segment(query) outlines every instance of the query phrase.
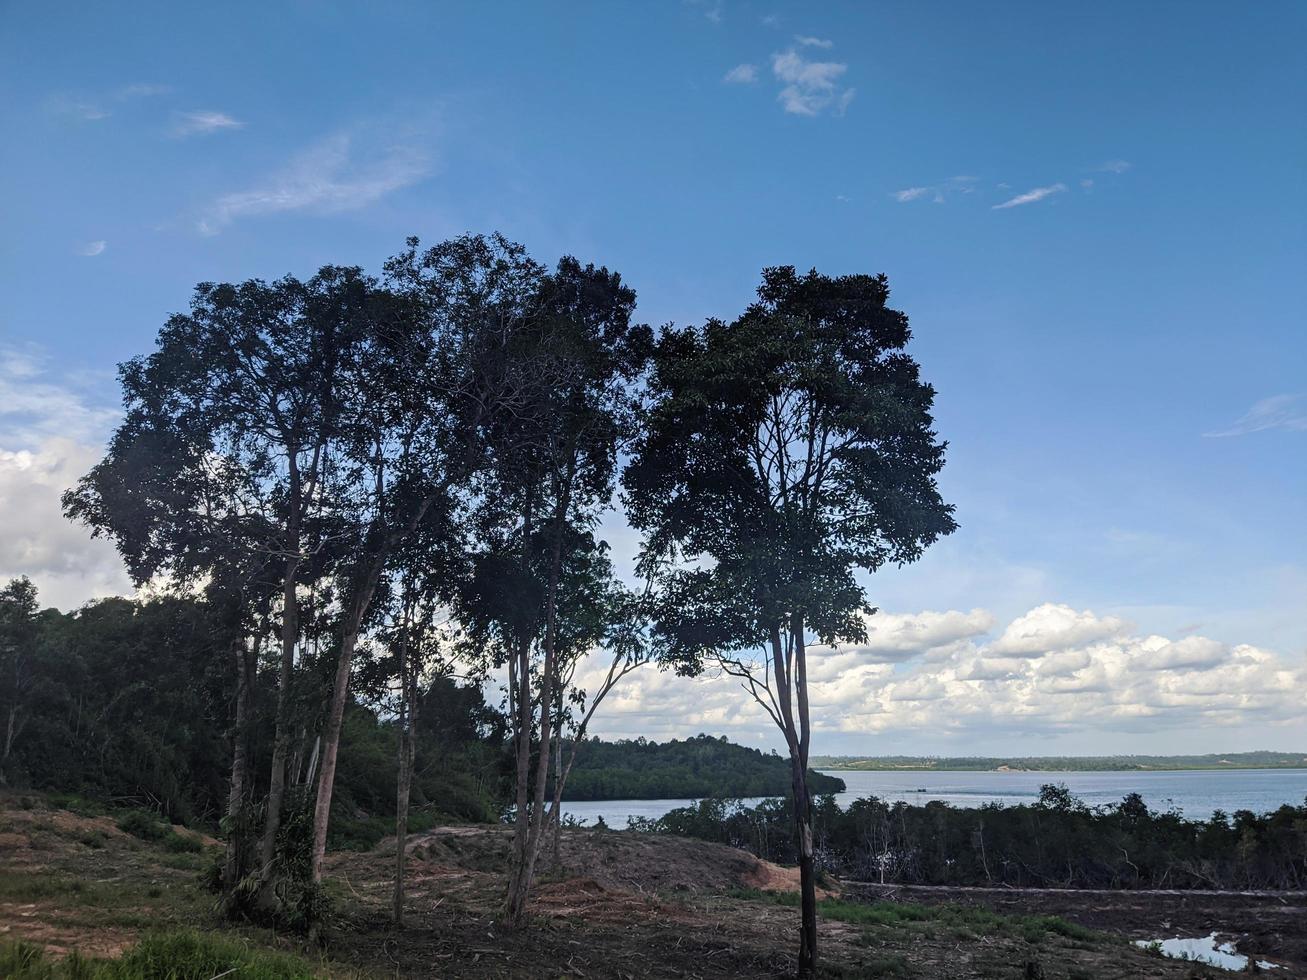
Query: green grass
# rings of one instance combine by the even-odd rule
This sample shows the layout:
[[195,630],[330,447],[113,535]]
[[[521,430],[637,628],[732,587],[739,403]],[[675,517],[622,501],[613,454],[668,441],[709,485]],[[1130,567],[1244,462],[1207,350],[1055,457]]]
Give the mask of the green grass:
[[163,841],[172,832],[169,827],[152,815],[140,810],[129,810],[120,817],[116,823],[117,827],[124,832],[143,840],[151,842]]
[[[863,938],[867,944],[876,941],[873,930],[882,929],[934,934],[946,933],[960,939],[999,935],[1020,938],[1031,944],[1040,943],[1052,935],[1084,943],[1099,942],[1102,937],[1094,931],[1056,916],[1004,916],[983,907],[955,905],[926,905],[888,901],[862,902],[828,899],[818,903],[818,916],[868,929]],[[799,906],[799,894],[794,892],[764,892],[754,889],[735,889],[730,894],[734,897],[792,907]]]
[[78,904],[96,904],[107,903],[113,899],[113,893],[100,883],[88,882],[78,879],[9,871],[0,871],[0,898],[27,902],[48,899],[59,899]]
[[0,976],[17,980],[205,980],[227,974],[240,980],[305,980],[326,975],[326,966],[295,955],[258,949],[238,940],[188,931],[175,931],[147,936],[116,959],[95,959],[72,955],[62,960],[48,956],[39,947],[24,943],[0,944]]

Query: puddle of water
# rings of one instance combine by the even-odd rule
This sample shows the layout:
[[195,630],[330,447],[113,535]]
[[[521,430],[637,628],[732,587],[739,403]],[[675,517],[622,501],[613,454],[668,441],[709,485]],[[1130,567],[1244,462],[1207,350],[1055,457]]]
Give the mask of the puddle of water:
[[[1204,938],[1175,938],[1163,940],[1137,940],[1134,945],[1144,948],[1156,947],[1164,956],[1203,963],[1232,971],[1241,971],[1246,969],[1249,957],[1237,953],[1233,942],[1217,944],[1215,932]],[[1256,965],[1262,969],[1279,969],[1277,964],[1259,960]]]

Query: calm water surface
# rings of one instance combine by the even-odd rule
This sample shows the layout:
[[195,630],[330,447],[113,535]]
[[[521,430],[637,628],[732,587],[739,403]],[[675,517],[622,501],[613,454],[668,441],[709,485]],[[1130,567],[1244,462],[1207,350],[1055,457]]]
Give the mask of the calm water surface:
[[[836,795],[836,802],[844,808],[856,799],[871,796],[921,805],[936,799],[958,807],[978,807],[988,803],[1011,805],[1035,802],[1042,783],[1065,783],[1073,794],[1090,806],[1119,802],[1128,792],[1139,792],[1152,810],[1177,809],[1190,818],[1206,818],[1217,809],[1230,813],[1242,809],[1263,813],[1285,804],[1302,805],[1307,797],[1307,770],[1264,770],[1143,772],[886,772],[822,770],[845,781],[847,792]],[[630,816],[656,818],[675,808],[689,806],[693,799],[635,800],[564,803],[564,813],[590,825],[600,816],[612,827],[623,828]],[[744,802],[755,805],[759,797]]]

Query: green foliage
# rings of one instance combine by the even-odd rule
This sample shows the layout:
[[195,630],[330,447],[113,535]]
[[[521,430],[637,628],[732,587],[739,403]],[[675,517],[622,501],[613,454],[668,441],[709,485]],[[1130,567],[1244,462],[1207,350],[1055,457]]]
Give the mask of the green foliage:
[[[47,803],[85,816],[112,815],[122,831],[178,854],[199,852],[203,844],[192,835],[171,831],[168,821],[215,829],[226,806],[231,759],[230,714],[236,670],[219,639],[223,625],[208,600],[166,598],[143,601],[105,599],[66,615],[50,609],[38,615],[32,640],[44,651],[34,667],[44,679],[27,730],[16,740],[9,769],[13,781],[51,792]],[[485,703],[480,688],[437,676],[422,689],[418,729],[418,765],[413,789],[414,823],[496,820],[504,794],[503,719]],[[359,706],[350,708],[343,734],[333,811],[333,846],[370,847],[393,830],[397,735],[393,722]],[[271,748],[271,696],[261,700],[265,714],[255,721],[251,759],[252,779],[266,780]],[[137,808],[121,809],[123,801],[139,801]]]
[[[659,743],[641,739],[606,742],[592,737],[580,745],[575,766],[564,790],[564,800],[712,798],[733,798],[788,795],[792,790],[792,769],[788,759],[703,734],[692,738]],[[843,792],[844,781],[810,771],[808,778],[809,791],[818,794]]]
[[231,975],[246,980],[307,980],[322,975],[322,970],[304,958],[284,953],[258,949],[234,939],[187,931],[175,931],[146,936],[117,959],[85,958],[75,953],[64,959],[53,958],[36,945],[11,942],[0,944],[0,975],[11,980],[207,980],[222,975]]
[[173,823],[212,822],[225,804],[230,748],[227,732],[232,669],[221,645],[222,630],[203,601],[165,597],[143,602],[114,598],[91,603],[70,614],[47,609],[37,617],[33,642],[40,655],[28,663],[35,675],[29,720],[14,744],[8,771],[10,782],[58,793],[51,801],[84,815],[104,813],[104,799],[153,808]]
[[203,841],[194,834],[180,833],[170,830],[163,840],[165,849],[174,854],[189,853],[194,854],[202,852],[204,848]]
[[129,810],[118,819],[116,824],[119,829],[140,839],[153,842],[162,841],[171,833],[170,829],[162,823],[154,816],[144,811],[138,810]]

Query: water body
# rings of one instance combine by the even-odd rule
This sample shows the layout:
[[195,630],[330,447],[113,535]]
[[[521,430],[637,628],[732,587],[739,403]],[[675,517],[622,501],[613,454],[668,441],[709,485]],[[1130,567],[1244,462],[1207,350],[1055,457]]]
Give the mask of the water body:
[[[1211,933],[1208,937],[1182,938],[1178,937],[1162,940],[1137,940],[1134,945],[1143,948],[1156,948],[1163,956],[1204,963],[1230,971],[1243,971],[1247,969],[1249,957],[1239,954],[1233,942],[1217,943],[1217,933]],[[1257,968],[1264,970],[1279,969],[1279,965],[1263,960],[1257,960]]]
[[[835,797],[841,808],[860,798],[875,796],[892,802],[901,800],[919,806],[936,799],[957,807],[979,807],[989,803],[1012,805],[1035,803],[1042,783],[1064,783],[1072,793],[1091,806],[1118,802],[1129,793],[1138,791],[1151,809],[1162,811],[1174,809],[1193,819],[1206,819],[1218,808],[1228,814],[1241,809],[1262,813],[1286,804],[1302,805],[1307,798],[1307,769],[1285,770],[1066,772],[885,772],[822,770],[845,781],[847,791]],[[656,818],[675,808],[689,806],[693,799],[631,800],[563,803],[563,812],[588,825],[601,816],[610,827],[624,828],[630,816]],[[757,798],[744,801],[753,806]]]

